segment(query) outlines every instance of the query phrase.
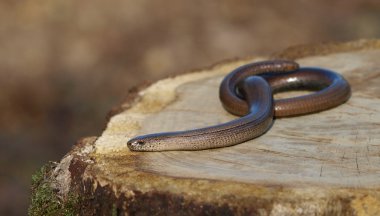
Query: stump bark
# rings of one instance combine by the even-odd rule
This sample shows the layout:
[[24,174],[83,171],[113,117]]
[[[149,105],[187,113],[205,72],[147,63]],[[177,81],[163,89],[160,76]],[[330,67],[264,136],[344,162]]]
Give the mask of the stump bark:
[[[67,212],[86,215],[224,215],[380,215],[380,40],[361,40],[351,42],[293,47],[269,57],[253,57],[223,62],[205,69],[168,78],[131,91],[127,101],[112,111],[105,129],[100,136],[81,139],[60,162],[47,165],[34,179],[31,212],[43,211],[57,203],[51,210],[57,213]],[[258,138],[232,147],[200,151],[142,152],[130,152],[127,146],[127,140],[136,135],[157,132],[183,130],[214,125],[237,118],[224,110],[218,98],[218,88],[223,77],[233,69],[244,64],[269,58],[283,58],[296,60],[302,66],[324,67],[342,73],[352,86],[352,97],[347,103],[331,110],[301,117],[276,119],[272,128],[264,135]],[[47,199],[41,198],[41,189],[47,189]],[[279,95],[285,98],[293,93]]]

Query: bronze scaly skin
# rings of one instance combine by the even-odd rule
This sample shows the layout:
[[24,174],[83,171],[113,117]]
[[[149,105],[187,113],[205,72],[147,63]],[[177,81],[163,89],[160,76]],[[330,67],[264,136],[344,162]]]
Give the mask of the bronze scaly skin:
[[139,136],[128,141],[128,146],[131,150],[138,151],[156,151],[179,150],[200,150],[207,149],[230,146],[247,141],[261,135],[267,131],[271,125],[273,120],[273,97],[271,89],[267,82],[262,78],[255,75],[244,80],[242,86],[242,91],[243,91],[250,108],[250,113],[238,119],[222,124],[205,128],[185,131],[161,133]]
[[[158,151],[181,150],[200,150],[230,146],[244,142],[257,137],[264,133],[269,129],[274,117],[287,117],[318,112],[338,106],[348,100],[351,94],[350,86],[346,80],[338,74],[328,70],[319,68],[299,68],[298,64],[292,61],[277,60],[273,61],[266,61],[249,64],[237,68],[225,77],[220,86],[220,99],[225,109],[233,114],[238,115],[243,117],[223,124],[199,129],[184,131],[160,133],[139,136],[129,140],[127,144],[130,150],[135,151]],[[307,95],[291,98],[277,100],[273,102],[273,93],[290,90],[298,90],[300,89],[312,90],[317,92]]]

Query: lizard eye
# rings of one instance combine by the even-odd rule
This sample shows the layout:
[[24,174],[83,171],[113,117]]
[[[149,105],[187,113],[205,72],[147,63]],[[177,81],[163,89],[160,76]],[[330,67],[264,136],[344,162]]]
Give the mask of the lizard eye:
[[136,141],[135,144],[141,146],[145,144],[145,142],[140,140],[138,141]]
[[136,147],[140,147],[146,144],[145,143],[145,142],[141,140],[130,140],[132,141],[128,141],[127,145],[129,146],[127,147],[133,147],[131,148]]

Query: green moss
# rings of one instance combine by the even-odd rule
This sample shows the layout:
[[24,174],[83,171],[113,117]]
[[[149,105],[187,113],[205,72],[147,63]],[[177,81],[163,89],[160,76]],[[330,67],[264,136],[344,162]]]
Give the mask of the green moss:
[[80,201],[79,196],[71,193],[67,196],[66,200],[61,200],[54,191],[50,184],[49,177],[49,173],[53,170],[55,166],[52,162],[43,167],[32,176],[32,187],[31,185],[32,192],[31,203],[28,211],[30,216],[39,215],[67,215],[69,216],[78,214],[77,206]]
[[117,209],[115,203],[112,207],[112,210],[111,215],[113,216],[117,216]]

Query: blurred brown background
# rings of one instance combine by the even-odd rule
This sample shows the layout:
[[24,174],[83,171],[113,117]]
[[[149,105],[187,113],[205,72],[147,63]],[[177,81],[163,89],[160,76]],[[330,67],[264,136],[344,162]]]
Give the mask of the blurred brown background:
[[153,80],[166,76],[209,65],[222,60],[250,55],[266,55],[293,45],[298,44],[380,37],[380,0],[343,0],[337,1],[315,0],[275,1],[221,0],[217,1],[140,0],[86,1],[60,0],[53,1],[41,0],[22,0],[18,1],[2,0],[0,4],[0,87],[0,215],[26,215],[29,199],[29,186],[32,173],[49,160],[58,161],[70,148],[75,141],[81,137],[100,134],[108,111],[122,101],[128,89],[146,80]]

